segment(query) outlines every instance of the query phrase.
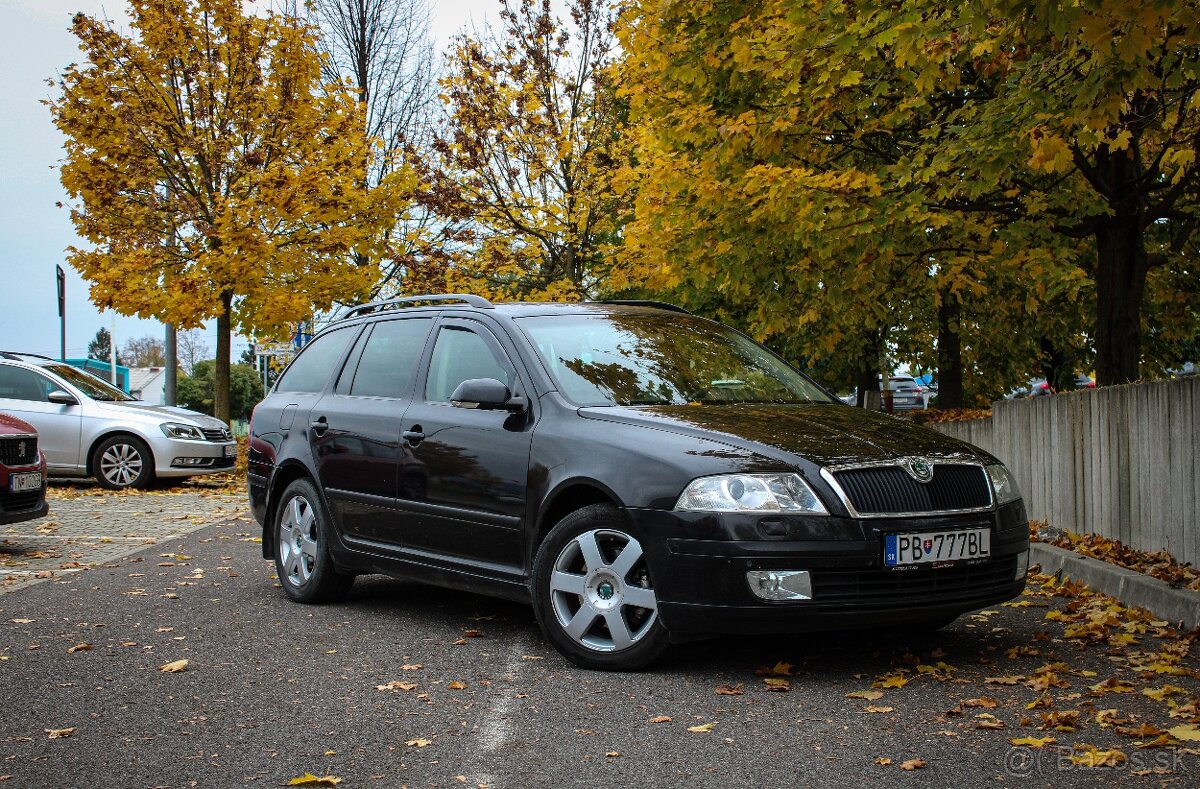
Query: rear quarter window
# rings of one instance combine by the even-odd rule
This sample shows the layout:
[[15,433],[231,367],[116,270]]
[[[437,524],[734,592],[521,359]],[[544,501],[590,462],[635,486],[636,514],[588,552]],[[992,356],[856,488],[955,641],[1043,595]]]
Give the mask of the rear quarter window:
[[320,335],[312,340],[285,370],[275,388],[275,392],[301,392],[314,393],[323,391],[354,332],[344,327]]

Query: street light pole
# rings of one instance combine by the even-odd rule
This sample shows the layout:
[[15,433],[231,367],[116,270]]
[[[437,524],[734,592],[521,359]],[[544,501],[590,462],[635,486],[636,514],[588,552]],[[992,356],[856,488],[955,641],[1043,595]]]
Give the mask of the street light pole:
[[61,265],[56,265],[56,278],[57,292],[58,312],[60,319],[60,361],[65,361],[66,341],[65,298],[65,273]]

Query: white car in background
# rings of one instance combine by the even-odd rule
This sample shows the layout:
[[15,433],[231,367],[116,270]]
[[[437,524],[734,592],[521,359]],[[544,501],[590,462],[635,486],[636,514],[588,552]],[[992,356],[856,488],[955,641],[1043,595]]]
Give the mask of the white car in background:
[[227,425],[221,420],[186,409],[148,404],[134,399],[102,379],[65,363],[38,355],[0,352],[0,410],[19,417],[37,428],[49,475],[83,477],[94,476],[101,485],[111,489],[144,488],[157,479],[170,479],[226,471],[234,466],[238,448]]

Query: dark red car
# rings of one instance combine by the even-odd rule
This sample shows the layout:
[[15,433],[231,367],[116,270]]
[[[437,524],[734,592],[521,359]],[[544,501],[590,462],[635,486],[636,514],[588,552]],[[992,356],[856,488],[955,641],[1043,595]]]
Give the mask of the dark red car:
[[49,512],[45,494],[46,462],[38,447],[38,434],[30,424],[10,415],[0,413],[0,525],[43,517]]

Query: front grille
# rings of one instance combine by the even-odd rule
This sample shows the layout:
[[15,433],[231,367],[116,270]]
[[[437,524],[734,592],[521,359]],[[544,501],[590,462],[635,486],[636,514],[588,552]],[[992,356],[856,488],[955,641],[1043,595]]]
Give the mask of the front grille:
[[918,482],[900,466],[883,466],[846,469],[833,473],[857,513],[875,515],[909,513],[928,513],[985,508],[991,504],[990,488],[985,470],[979,465],[943,463],[933,464],[933,476],[929,483]]
[[972,565],[961,565],[941,568],[921,567],[911,570],[816,570],[812,575],[814,603],[853,604],[873,608],[908,608],[921,605],[990,600],[1002,593],[1013,583],[1016,569],[1016,556]]
[[36,490],[17,493],[0,493],[0,510],[12,513],[26,511],[36,507],[41,503],[42,490]]
[[230,440],[233,436],[228,428],[202,428],[202,432],[208,441],[217,442],[222,442]]
[[36,437],[5,437],[0,439],[0,462],[8,466],[18,466],[35,465],[39,463],[39,458]]

